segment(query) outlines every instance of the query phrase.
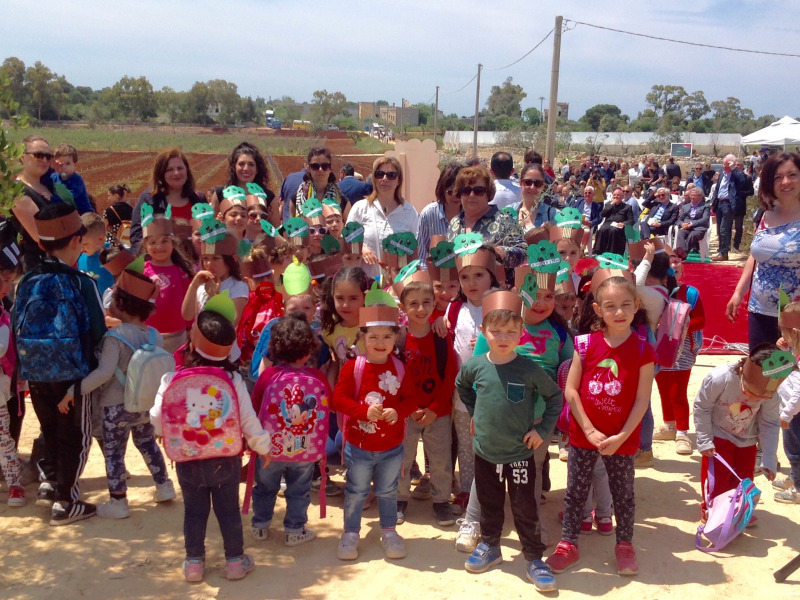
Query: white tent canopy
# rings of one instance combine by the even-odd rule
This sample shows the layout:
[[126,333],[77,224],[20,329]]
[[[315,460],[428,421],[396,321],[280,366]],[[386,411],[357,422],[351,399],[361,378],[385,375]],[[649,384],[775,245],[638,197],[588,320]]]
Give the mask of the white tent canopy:
[[787,145],[800,144],[800,122],[788,116],[786,116],[762,129],[743,137],[741,141],[742,145],[773,145],[777,146],[782,145],[785,151]]

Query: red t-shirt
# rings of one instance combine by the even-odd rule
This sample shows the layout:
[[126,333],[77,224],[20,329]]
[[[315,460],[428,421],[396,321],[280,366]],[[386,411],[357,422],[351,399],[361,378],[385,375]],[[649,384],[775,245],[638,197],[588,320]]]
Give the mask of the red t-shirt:
[[[604,338],[602,330],[590,334],[584,361],[580,392],[581,403],[588,418],[596,429],[608,436],[614,435],[620,432],[628,418],[635,402],[639,378],[639,370],[642,365],[655,362],[655,353],[652,346],[633,333],[622,344],[615,348],[610,347]],[[595,449],[594,445],[587,440],[576,419],[572,419],[570,426],[570,444],[580,448]],[[635,454],[639,446],[640,423],[617,451],[616,454],[631,455]]]
[[406,375],[411,378],[414,384],[416,393],[416,407],[421,408],[430,408],[438,417],[449,415],[452,410],[452,399],[455,386],[455,379],[458,372],[458,358],[453,347],[452,339],[448,339],[447,347],[448,351],[444,381],[440,378],[433,332],[431,330],[426,336],[419,338],[407,333],[405,347]]
[[192,203],[187,203],[186,205],[179,207],[172,206],[172,219],[183,219],[189,221],[192,219]]
[[[341,367],[339,378],[334,390],[332,406],[334,410],[350,417],[345,421],[344,434],[346,441],[364,450],[378,452],[392,449],[403,443],[405,432],[405,419],[416,409],[415,388],[411,377],[406,374],[398,385],[398,376],[393,360],[389,359],[385,364],[378,364],[366,362],[360,387],[358,397],[355,397],[355,370],[356,360],[349,360]],[[392,424],[382,420],[376,421],[368,421],[367,412],[370,404],[382,404],[384,408],[394,408],[398,414],[398,420]]]
[[150,261],[146,261],[143,274],[154,279],[159,290],[156,300],[156,309],[146,321],[147,325],[153,327],[163,334],[168,333],[173,333],[187,329],[192,321],[185,321],[181,314],[181,309],[184,298],[191,282],[191,278],[178,266],[173,264],[168,266],[154,266]]

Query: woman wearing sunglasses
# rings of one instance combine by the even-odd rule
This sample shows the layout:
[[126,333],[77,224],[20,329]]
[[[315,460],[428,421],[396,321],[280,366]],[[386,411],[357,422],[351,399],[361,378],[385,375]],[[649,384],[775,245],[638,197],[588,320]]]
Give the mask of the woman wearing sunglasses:
[[393,157],[381,156],[373,163],[373,192],[366,198],[355,203],[347,218],[347,222],[357,222],[365,229],[362,256],[362,267],[369,277],[375,277],[381,273],[379,263],[383,257],[382,240],[394,233],[417,232],[419,216],[415,208],[401,196],[401,190],[403,179],[402,168],[398,160]]
[[305,167],[306,172],[303,178],[303,182],[299,187],[296,195],[294,208],[292,215],[301,214],[301,208],[308,198],[317,198],[323,205],[326,199],[335,201],[345,210],[344,204],[345,200],[336,182],[336,176],[333,171],[331,153],[327,147],[321,146],[311,147],[307,157]]
[[554,222],[557,208],[549,205],[543,195],[546,187],[545,172],[541,164],[535,163],[525,164],[520,174],[521,194],[521,201],[511,206],[517,211],[519,220],[524,230],[530,225],[538,227],[547,222]]

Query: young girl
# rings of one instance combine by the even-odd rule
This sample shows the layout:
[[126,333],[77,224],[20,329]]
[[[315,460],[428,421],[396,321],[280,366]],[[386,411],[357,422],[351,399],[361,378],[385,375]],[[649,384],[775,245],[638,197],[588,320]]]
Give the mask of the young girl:
[[[175,466],[184,501],[184,531],[186,558],[183,564],[184,578],[190,582],[199,582],[204,578],[205,555],[205,534],[212,501],[223,539],[226,561],[226,574],[228,579],[241,579],[255,567],[252,556],[245,554],[238,493],[242,458],[237,455],[178,462]],[[202,388],[204,373],[212,368],[223,377],[230,378],[237,397],[238,411],[229,414],[230,418],[237,419],[249,447],[260,456],[262,467],[270,463],[271,437],[263,430],[253,408],[244,382],[229,358],[236,336],[233,320],[236,312],[232,302],[222,294],[212,298],[198,315],[191,332],[185,368],[202,368],[186,377],[198,377],[198,386]],[[171,393],[170,384],[178,373],[168,373],[163,379],[150,414],[157,435],[161,436],[165,424],[162,418],[162,407],[164,396]],[[189,388],[187,392],[200,392]]]
[[779,397],[775,391],[778,381],[788,375],[788,371],[771,382],[762,371],[762,366],[778,349],[773,343],[761,343],[746,357],[734,365],[721,365],[714,368],[704,379],[698,391],[693,412],[698,448],[703,457],[701,463],[701,489],[704,497],[701,506],[701,519],[705,522],[707,502],[725,491],[735,488],[739,481],[721,465],[714,465],[714,487],[705,494],[709,462],[716,453],[724,458],[740,478],[753,479],[758,441],[762,450],[762,471],[770,481],[774,480],[777,469],[777,450],[779,423]]
[[[800,372],[792,372],[778,390],[781,404],[780,409],[780,424],[783,431],[783,447],[790,464],[790,477],[780,480],[773,481],[773,487],[778,490],[774,495],[776,502],[800,504],[800,418],[796,417],[800,409]],[[778,341],[780,346],[788,346],[796,356],[800,355],[800,302],[791,302],[779,313],[779,325],[783,342]]]
[[155,219],[151,224],[143,226],[143,244],[146,254],[146,259],[143,274],[157,282],[158,295],[155,301],[155,309],[146,321],[146,325],[153,327],[161,333],[164,341],[163,346],[168,352],[173,353],[187,341],[186,332],[192,321],[182,319],[181,310],[182,304],[194,275],[194,271],[191,265],[175,246],[171,221],[167,219]]
[[653,377],[654,351],[650,345],[632,332],[631,327],[639,302],[635,286],[627,279],[614,276],[603,281],[596,289],[593,307],[597,316],[598,330],[586,337],[580,336],[574,341],[577,347],[585,344],[585,357],[578,350],[574,353],[564,395],[571,409],[569,458],[562,540],[547,561],[554,572],[561,573],[579,561],[578,541],[584,505],[588,496],[592,471],[599,454],[604,462],[611,486],[616,516],[616,548],[617,572],[622,575],[634,575],[639,572],[632,544],[635,506],[634,495],[634,456],[639,444],[639,425],[649,402]]
[[[399,309],[395,306],[376,304],[359,309],[359,324],[365,343],[366,355],[344,363],[335,387],[332,406],[336,411],[348,416],[344,429],[347,472],[344,507],[344,530],[337,549],[337,557],[342,560],[356,560],[357,556],[363,506],[373,481],[377,498],[382,536],[381,542],[387,558],[395,559],[406,557],[406,551],[403,539],[396,533],[398,480],[403,460],[405,420],[415,409],[414,387],[411,377],[405,377],[402,362],[393,354],[398,328]],[[385,292],[375,290],[378,295],[388,296]],[[393,302],[389,296],[384,302]]]
[[[320,315],[323,339],[329,347],[332,359],[337,366],[328,370],[330,384],[335,385],[339,370],[346,360],[348,351],[355,343],[359,330],[359,311],[364,305],[364,299],[370,284],[367,274],[359,267],[344,267],[333,277],[324,283]],[[358,354],[364,354],[363,342],[359,342]]]
[[[103,339],[98,367],[80,382],[80,391],[87,394],[100,387],[100,408],[102,412],[102,448],[105,459],[110,500],[96,508],[99,517],[119,519],[126,518],[130,515],[127,493],[125,455],[129,434],[140,452],[156,484],[155,502],[171,501],[175,496],[174,486],[168,475],[164,458],[158,447],[148,412],[129,412],[124,405],[124,385],[116,377],[116,370],[126,373],[134,350],[150,341],[150,328],[144,324],[156,306],[150,301],[158,292],[157,284],[135,270],[144,268],[141,257],[122,272],[114,288],[110,313],[121,323]],[[70,391],[59,406],[62,413],[68,412],[70,403],[75,401]],[[156,344],[161,346],[161,334],[155,333]]]

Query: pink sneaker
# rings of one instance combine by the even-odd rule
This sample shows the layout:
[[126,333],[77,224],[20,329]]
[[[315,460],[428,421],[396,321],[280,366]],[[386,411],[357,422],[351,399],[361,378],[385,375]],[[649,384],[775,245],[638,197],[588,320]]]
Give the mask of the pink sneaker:
[[183,564],[183,569],[185,580],[188,582],[199,582],[203,580],[204,576],[204,559],[186,559]]
[[578,547],[571,543],[566,541],[560,541],[554,552],[545,562],[551,568],[554,573],[562,573],[567,569],[579,563],[579,554]]
[[618,574],[630,576],[637,575],[639,570],[634,547],[628,542],[621,542],[616,545],[615,550]]
[[247,554],[243,554],[241,557],[234,559],[230,559],[226,561],[226,576],[228,580],[236,580],[244,578],[248,573],[254,569],[255,564],[251,555]]
[[593,512],[595,525],[596,525],[598,532],[601,535],[607,536],[612,534],[614,530],[613,522],[611,517],[597,517]]

